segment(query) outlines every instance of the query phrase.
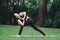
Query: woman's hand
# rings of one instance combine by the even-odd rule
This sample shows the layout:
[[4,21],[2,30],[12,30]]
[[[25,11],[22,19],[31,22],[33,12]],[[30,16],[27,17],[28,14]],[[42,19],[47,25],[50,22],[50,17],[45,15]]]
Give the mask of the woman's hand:
[[21,26],[24,26],[24,24],[21,24]]

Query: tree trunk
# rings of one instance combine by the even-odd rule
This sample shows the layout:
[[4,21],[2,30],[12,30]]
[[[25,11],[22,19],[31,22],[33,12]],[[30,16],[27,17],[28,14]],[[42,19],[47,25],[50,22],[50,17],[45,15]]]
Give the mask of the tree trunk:
[[40,2],[40,6],[39,11],[37,24],[39,25],[43,25],[45,20],[45,15],[47,8],[47,4],[48,0],[41,0]]

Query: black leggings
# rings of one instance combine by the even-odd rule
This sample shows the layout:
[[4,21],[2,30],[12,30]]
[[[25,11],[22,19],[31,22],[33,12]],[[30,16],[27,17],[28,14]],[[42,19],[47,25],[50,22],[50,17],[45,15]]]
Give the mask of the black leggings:
[[[39,32],[45,36],[45,33],[36,26],[31,18],[30,18],[25,22],[25,26],[29,25],[34,29]],[[21,26],[19,31],[19,35],[21,35],[23,28],[23,26]]]

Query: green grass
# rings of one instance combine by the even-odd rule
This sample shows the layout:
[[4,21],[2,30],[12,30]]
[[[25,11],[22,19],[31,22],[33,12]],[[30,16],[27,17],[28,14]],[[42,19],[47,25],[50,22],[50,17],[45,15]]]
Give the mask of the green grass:
[[[19,30],[19,26],[15,26],[5,25],[0,25],[0,40],[60,40],[60,29],[47,28],[39,28],[42,30],[48,35],[54,35],[58,37],[55,38],[13,38],[8,35],[13,35],[13,34],[17,35]],[[41,35],[41,34],[30,27],[24,27],[24,29],[22,33],[22,35]]]

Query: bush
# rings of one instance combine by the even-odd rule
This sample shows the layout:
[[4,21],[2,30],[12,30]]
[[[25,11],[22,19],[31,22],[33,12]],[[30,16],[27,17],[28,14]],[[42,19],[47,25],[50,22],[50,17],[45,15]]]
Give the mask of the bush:
[[60,12],[56,12],[58,13],[55,13],[55,19],[54,17],[53,27],[60,28]]

